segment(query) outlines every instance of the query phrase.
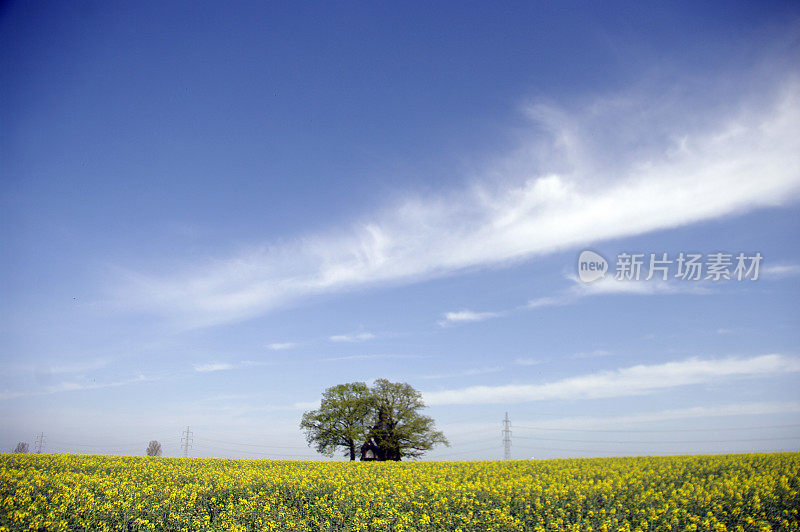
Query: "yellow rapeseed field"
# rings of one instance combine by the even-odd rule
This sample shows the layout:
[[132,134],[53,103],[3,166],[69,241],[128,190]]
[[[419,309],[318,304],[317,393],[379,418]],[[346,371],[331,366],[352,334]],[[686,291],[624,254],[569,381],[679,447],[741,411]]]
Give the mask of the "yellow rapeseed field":
[[0,531],[17,530],[225,530],[406,531],[417,530],[556,531],[736,530],[741,531],[800,531],[800,453],[520,461],[361,463],[159,458],[59,455],[0,455]]

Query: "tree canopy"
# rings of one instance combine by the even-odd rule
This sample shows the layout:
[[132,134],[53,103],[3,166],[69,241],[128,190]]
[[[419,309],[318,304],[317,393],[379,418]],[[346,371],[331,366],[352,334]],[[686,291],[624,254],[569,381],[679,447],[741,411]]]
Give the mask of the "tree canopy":
[[319,409],[304,413],[300,426],[306,433],[307,441],[315,446],[318,452],[332,456],[337,447],[344,447],[351,460],[355,460],[356,450],[369,430],[369,423],[373,409],[371,391],[364,382],[355,382],[333,386],[324,391]]
[[148,445],[146,449],[146,456],[162,456],[162,447],[159,442],[155,440],[151,440]]
[[24,442],[18,442],[13,452],[14,453],[19,453],[24,454],[29,452],[29,447],[28,443]]
[[393,383],[385,379],[377,379],[371,389],[363,381],[337,385],[324,391],[319,409],[306,412],[301,420],[301,428],[305,431],[307,440],[320,453],[332,456],[338,448],[342,448],[350,460],[355,460],[357,451],[363,443],[374,450],[374,460],[400,460],[404,457],[419,457],[439,443],[449,445],[443,433],[436,430],[434,420],[419,413],[425,406],[420,392],[406,383]]

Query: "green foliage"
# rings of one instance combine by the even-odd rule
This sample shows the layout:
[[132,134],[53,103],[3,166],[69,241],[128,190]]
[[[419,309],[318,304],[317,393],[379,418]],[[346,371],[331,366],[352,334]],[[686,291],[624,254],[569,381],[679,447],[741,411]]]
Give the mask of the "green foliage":
[[377,379],[372,389],[362,382],[342,384],[327,389],[323,394],[320,409],[304,413],[300,427],[305,431],[307,441],[315,446],[318,452],[331,456],[339,446],[351,460],[355,460],[357,451],[363,442],[370,441],[377,447],[376,460],[399,460],[404,457],[418,457],[438,443],[449,445],[442,432],[435,430],[434,420],[419,413],[425,406],[420,392],[406,383],[393,383],[385,379]]
[[442,431],[435,430],[434,419],[420,414],[420,410],[425,407],[421,393],[406,383],[393,383],[385,379],[377,379],[372,389],[373,403],[377,417],[377,422],[370,434],[383,452],[382,458],[389,460],[399,460],[403,457],[418,457],[438,443],[450,446]]
[[374,410],[370,389],[361,381],[333,386],[323,392],[320,408],[304,413],[300,426],[306,433],[306,438],[309,443],[314,445],[317,451],[328,456],[332,456],[337,447],[345,447],[345,455],[354,461],[357,448],[365,438],[370,428],[369,423],[371,414]]

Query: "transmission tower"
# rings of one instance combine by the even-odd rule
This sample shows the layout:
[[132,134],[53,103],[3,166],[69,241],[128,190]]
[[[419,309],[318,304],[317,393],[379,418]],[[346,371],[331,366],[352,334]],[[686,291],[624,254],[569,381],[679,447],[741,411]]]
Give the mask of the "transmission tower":
[[508,416],[508,412],[505,412],[505,417],[503,421],[504,425],[504,429],[502,430],[504,447],[504,460],[511,460],[511,438],[510,421]]
[[183,456],[188,458],[188,452],[190,447],[193,440],[192,436],[192,432],[190,430],[188,425],[185,430],[182,434],[181,441],[183,448]]
[[36,454],[41,454],[45,439],[45,438],[44,434],[40,432],[36,437],[35,448],[36,446]]

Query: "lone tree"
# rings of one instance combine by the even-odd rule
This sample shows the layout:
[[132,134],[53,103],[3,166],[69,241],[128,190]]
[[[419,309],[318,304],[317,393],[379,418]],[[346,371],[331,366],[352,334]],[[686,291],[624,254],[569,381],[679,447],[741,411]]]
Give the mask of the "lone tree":
[[29,452],[29,447],[28,443],[24,442],[18,442],[13,452],[13,453],[26,454]]
[[162,447],[160,443],[155,440],[149,441],[146,451],[146,456],[162,456]]
[[344,447],[345,456],[349,456],[351,461],[355,460],[357,447],[361,444],[370,428],[369,422],[374,411],[371,391],[364,382],[355,382],[333,386],[324,391],[319,409],[304,413],[300,426],[305,432],[309,446],[313,443],[317,451],[332,457],[337,447]]
[[377,415],[377,421],[369,436],[378,448],[377,459],[400,461],[402,457],[419,457],[439,443],[449,446],[449,443],[442,432],[435,430],[435,424],[432,418],[420,414],[419,411],[425,407],[421,393],[406,383],[393,383],[385,379],[377,379],[372,389],[373,397]]
[[420,392],[405,383],[393,383],[384,379],[377,379],[372,389],[362,382],[343,384],[332,387],[323,392],[320,408],[304,413],[300,428],[306,432],[307,441],[315,446],[318,452],[332,456],[337,448],[344,448],[345,454],[352,460],[356,460],[356,449],[370,448],[371,460],[400,460],[404,457],[418,457],[438,443],[449,445],[442,432],[435,430],[434,420],[418,412],[425,407]]

